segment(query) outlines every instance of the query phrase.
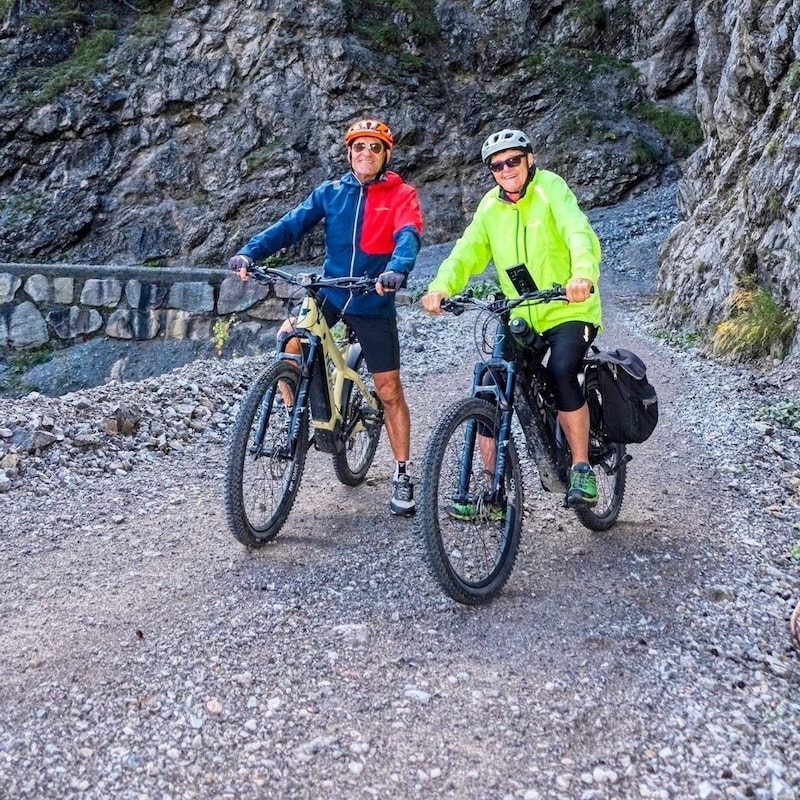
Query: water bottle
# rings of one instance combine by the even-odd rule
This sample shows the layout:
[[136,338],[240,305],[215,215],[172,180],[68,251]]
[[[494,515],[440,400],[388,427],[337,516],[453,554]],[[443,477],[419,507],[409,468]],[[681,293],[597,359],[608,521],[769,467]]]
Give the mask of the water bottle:
[[513,336],[517,339],[519,343],[525,346],[531,346],[535,341],[537,335],[524,318],[516,317],[509,322],[509,329]]

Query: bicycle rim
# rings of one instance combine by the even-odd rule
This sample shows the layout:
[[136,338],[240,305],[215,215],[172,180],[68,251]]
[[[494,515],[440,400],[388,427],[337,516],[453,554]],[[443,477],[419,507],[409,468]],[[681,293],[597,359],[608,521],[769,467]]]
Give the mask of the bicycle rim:
[[[333,455],[333,464],[335,473],[340,482],[346,485],[354,486],[363,482],[375,456],[379,442],[382,423],[382,415],[379,402],[377,410],[371,406],[357,384],[348,382],[343,392],[344,409],[342,429],[343,449]],[[373,383],[362,355],[354,368],[371,391]],[[374,391],[372,397],[377,401]]]
[[[486,603],[501,590],[510,575],[518,552],[523,513],[523,489],[519,463],[513,439],[508,441],[506,453],[507,461],[502,495],[496,507],[485,503],[486,484],[478,437],[475,432],[478,426],[484,435],[496,437],[499,422],[494,405],[481,399],[469,398],[456,403],[448,410],[431,435],[422,466],[420,505],[418,524],[427,562],[433,576],[448,595],[464,604]],[[462,519],[464,507],[471,504],[475,512]]]
[[599,437],[592,434],[590,440],[590,460],[596,477],[597,489],[597,503],[593,506],[579,506],[574,509],[580,522],[590,530],[603,531],[610,529],[616,522],[620,512],[625,492],[627,469],[625,445],[605,442]]
[[296,495],[304,467],[308,441],[308,420],[305,414],[299,422],[293,454],[289,440],[290,420],[281,388],[289,395],[290,405],[294,404],[299,378],[298,370],[283,362],[276,362],[258,379],[246,396],[234,426],[229,449],[225,493],[227,518],[233,537],[249,547],[260,547],[277,534],[288,516]]

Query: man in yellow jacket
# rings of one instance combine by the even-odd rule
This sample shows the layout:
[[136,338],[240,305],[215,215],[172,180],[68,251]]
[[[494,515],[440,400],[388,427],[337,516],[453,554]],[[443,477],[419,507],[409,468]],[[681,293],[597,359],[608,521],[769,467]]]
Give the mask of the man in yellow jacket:
[[[441,265],[421,302],[425,311],[440,314],[442,300],[463,290],[471,277],[480,274],[493,261],[502,291],[509,297],[520,296],[506,271],[523,264],[538,289],[550,288],[555,282],[565,287],[568,302],[519,306],[512,316],[522,316],[550,345],[548,369],[552,377],[559,419],[573,458],[567,500],[570,506],[593,505],[597,502],[596,478],[588,460],[589,412],[578,379],[586,349],[602,328],[600,296],[597,285],[601,255],[599,240],[565,180],[554,173],[536,168],[530,139],[522,130],[504,129],[489,136],[483,145],[481,156],[498,184],[483,196],[471,222]],[[464,517],[468,519],[471,509],[463,509]]]

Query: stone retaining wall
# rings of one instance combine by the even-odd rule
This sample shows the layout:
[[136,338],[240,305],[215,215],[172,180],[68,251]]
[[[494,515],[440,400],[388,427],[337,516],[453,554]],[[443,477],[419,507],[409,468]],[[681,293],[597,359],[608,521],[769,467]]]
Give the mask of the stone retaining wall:
[[80,343],[94,337],[139,340],[209,339],[216,319],[236,316],[237,324],[250,326],[255,334],[264,325],[271,327],[286,317],[286,305],[292,289],[287,285],[264,286],[253,281],[244,282],[224,269],[136,267],[106,265],[22,264],[0,262],[0,347],[18,350],[40,347],[49,344],[57,347]]

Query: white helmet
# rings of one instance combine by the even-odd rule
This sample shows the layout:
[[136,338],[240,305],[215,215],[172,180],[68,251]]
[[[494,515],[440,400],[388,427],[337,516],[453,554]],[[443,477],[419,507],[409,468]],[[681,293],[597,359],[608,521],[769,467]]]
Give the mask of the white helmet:
[[532,145],[530,139],[523,131],[515,129],[504,129],[500,131],[492,134],[487,138],[482,147],[481,156],[483,162],[487,164],[491,156],[498,152],[510,149],[518,149],[528,152],[532,152]]

